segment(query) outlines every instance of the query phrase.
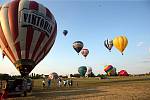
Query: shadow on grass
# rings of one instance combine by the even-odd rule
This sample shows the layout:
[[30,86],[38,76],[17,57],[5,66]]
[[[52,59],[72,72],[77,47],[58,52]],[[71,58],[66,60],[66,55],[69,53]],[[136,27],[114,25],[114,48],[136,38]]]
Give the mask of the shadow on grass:
[[[47,99],[45,98],[53,99],[57,99],[55,98],[60,99],[64,98],[65,99],[71,97],[70,99],[77,99],[82,98],[82,96],[86,95],[86,97],[89,96],[87,97],[92,97],[94,93],[95,97],[96,96],[104,96],[105,92],[106,92],[108,91],[98,90],[95,88],[88,88],[90,89],[84,88],[77,88],[79,89],[64,90],[55,91],[51,91],[47,92],[49,91],[45,92],[44,91],[42,92],[36,92],[32,95],[35,96],[38,98],[43,97],[44,100],[44,98]],[[96,95],[95,94],[95,93],[99,93]],[[83,98],[85,98],[84,96]],[[81,97],[78,97],[79,96]]]

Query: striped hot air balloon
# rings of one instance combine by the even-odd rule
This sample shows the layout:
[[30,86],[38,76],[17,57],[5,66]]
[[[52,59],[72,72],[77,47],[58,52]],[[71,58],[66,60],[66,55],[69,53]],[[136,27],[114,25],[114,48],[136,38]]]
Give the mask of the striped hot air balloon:
[[104,45],[111,53],[111,50],[113,46],[113,40],[108,40],[108,39],[104,41]]
[[45,57],[52,47],[54,43],[56,37],[57,31],[57,24],[55,19],[53,15],[49,10],[49,9],[38,3],[34,1],[24,0],[12,0],[12,1],[3,5],[0,11],[0,45],[2,49],[7,56],[10,60],[15,66],[18,69],[22,76],[24,76],[28,75],[39,62]]
[[114,66],[113,69],[110,71],[108,73],[109,76],[113,76],[117,75],[116,70],[116,68]]
[[105,67],[104,65],[104,70],[107,74],[112,71],[113,67],[112,65],[106,65]]

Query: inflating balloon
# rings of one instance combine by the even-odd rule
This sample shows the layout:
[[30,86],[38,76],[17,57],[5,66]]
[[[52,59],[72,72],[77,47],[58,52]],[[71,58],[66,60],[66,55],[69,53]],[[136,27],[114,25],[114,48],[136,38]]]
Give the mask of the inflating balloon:
[[126,70],[122,70],[118,73],[119,75],[120,76],[129,76],[129,75]]
[[58,74],[55,72],[51,73],[50,73],[48,77],[48,79],[54,79],[54,80],[58,79]]
[[81,52],[82,55],[86,58],[89,53],[89,50],[87,49],[82,49]]
[[63,31],[64,36],[66,36],[68,33],[68,31],[66,30]]
[[111,53],[111,50],[113,46],[113,40],[108,40],[108,39],[104,41],[104,45]]
[[87,67],[86,66],[82,66],[78,68],[78,72],[80,73],[80,76],[84,77],[86,72],[87,72]]
[[91,74],[92,72],[92,68],[90,67],[88,67],[87,74]]
[[113,69],[110,71],[108,73],[109,76],[114,76],[118,73],[116,73],[116,68],[114,66]]
[[5,53],[6,55],[19,71],[20,72],[22,76],[27,76],[41,60],[45,57],[52,47],[55,41],[56,36],[57,32],[57,24],[55,19],[52,13],[47,8],[40,4],[34,1],[24,0],[12,0],[11,2],[6,4],[2,6],[0,13],[0,23],[1,21],[0,28],[0,45],[2,49]]
[[88,69],[86,73],[87,76],[90,77],[92,76],[93,72],[92,71],[92,67],[88,67]]
[[82,41],[76,41],[73,43],[73,47],[75,51],[79,54],[79,53],[82,49],[84,45]]
[[113,44],[122,54],[123,56],[123,51],[124,51],[128,43],[128,39],[124,36],[119,36],[115,38],[114,37]]
[[113,67],[112,65],[106,65],[105,67],[104,65],[104,70],[107,74],[112,71]]

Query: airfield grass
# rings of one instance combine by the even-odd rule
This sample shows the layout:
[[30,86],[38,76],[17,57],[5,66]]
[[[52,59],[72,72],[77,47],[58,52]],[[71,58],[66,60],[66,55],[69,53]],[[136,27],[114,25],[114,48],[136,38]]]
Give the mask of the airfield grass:
[[9,100],[34,100],[32,99],[39,100],[150,100],[150,76],[135,76],[123,77],[115,76],[113,77],[108,77],[107,79],[91,78],[72,78],[73,82],[73,86],[71,87],[67,87],[61,86],[63,87],[58,87],[55,80],[52,80],[52,83],[50,88],[48,89],[47,87],[45,88],[42,87],[42,79],[39,79],[33,80],[33,90],[31,95],[28,95],[28,97],[19,97],[9,98]]
[[[102,79],[95,77],[97,78],[88,77],[90,78],[85,77],[77,78],[65,78],[65,80],[69,79],[68,80],[72,79],[73,81],[73,86],[70,88],[67,87],[69,86],[65,87],[63,85],[63,83],[61,88],[58,88],[57,83],[57,81],[56,80],[52,80],[50,89],[53,90],[71,89],[76,88],[90,88],[100,86],[104,86],[112,84],[130,83],[135,82],[137,83],[143,81],[141,82],[145,82],[150,81],[150,75],[146,75],[148,76],[115,76],[107,77],[106,79]],[[42,79],[35,79],[37,80],[33,80],[33,86],[34,90],[36,90],[43,89],[42,84]],[[47,91],[47,81],[46,84],[46,88],[45,88]]]

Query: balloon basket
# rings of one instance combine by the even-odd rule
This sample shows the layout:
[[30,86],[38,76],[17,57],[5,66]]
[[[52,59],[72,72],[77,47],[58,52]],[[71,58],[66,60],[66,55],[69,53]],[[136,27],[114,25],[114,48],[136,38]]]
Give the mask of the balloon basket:
[[27,77],[30,72],[32,71],[35,66],[35,64],[33,60],[29,59],[20,59],[22,60],[18,60],[15,64],[16,67],[19,72],[20,72],[22,78],[23,77]]

